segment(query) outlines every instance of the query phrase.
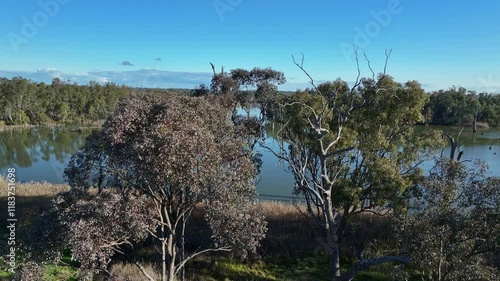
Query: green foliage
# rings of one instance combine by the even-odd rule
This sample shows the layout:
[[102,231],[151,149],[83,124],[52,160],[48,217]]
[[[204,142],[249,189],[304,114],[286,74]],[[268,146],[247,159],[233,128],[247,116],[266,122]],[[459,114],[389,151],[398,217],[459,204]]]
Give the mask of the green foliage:
[[55,121],[67,123],[77,120],[90,120],[95,121],[104,119],[110,114],[120,98],[131,90],[123,86],[118,86],[112,83],[108,83],[101,85],[95,82],[91,82],[87,85],[68,84],[55,77],[50,85],[43,83],[37,83],[20,77],[16,77],[11,79],[0,78],[0,120],[10,125],[36,124],[51,123]]
[[[324,83],[313,89],[299,92],[289,97],[275,121],[281,124],[279,137],[289,145],[280,147],[279,157],[287,161],[295,179],[295,192],[305,197],[309,214],[313,216],[323,227],[327,235],[332,280],[352,280],[357,273],[377,264],[393,261],[406,262],[408,258],[400,255],[396,256],[362,258],[346,272],[341,272],[340,251],[343,241],[353,237],[344,237],[350,215],[365,212],[382,212],[389,209],[393,212],[406,211],[408,204],[408,192],[423,179],[423,171],[417,166],[441,144],[438,132],[429,130],[424,134],[415,132],[414,127],[416,123],[423,121],[422,110],[427,101],[427,96],[417,81],[410,81],[403,84],[395,82],[392,77],[382,74],[377,79],[371,78],[360,79],[352,89],[342,80]],[[360,245],[353,256],[363,256],[368,245]],[[370,244],[368,236],[361,244]]]
[[414,198],[415,208],[411,214],[401,217],[396,226],[396,232],[403,240],[402,246],[412,257],[413,264],[417,266],[422,272],[422,280],[435,280],[439,281],[452,280],[479,280],[483,281],[498,280],[498,269],[493,266],[493,256],[498,254],[500,247],[500,192],[499,188],[500,178],[486,176],[486,167],[481,163],[476,163],[473,168],[468,168],[462,163],[448,159],[440,159],[421,186],[421,195]]
[[[342,133],[332,150],[339,150],[353,147],[348,151],[340,154],[327,162],[327,168],[333,173],[339,172],[333,191],[333,199],[336,205],[348,209],[366,208],[391,204],[393,208],[404,202],[400,200],[403,193],[421,178],[422,171],[414,166],[431,153],[432,148],[441,145],[438,131],[426,130],[425,133],[415,132],[414,125],[423,121],[422,109],[428,100],[423,90],[417,82],[411,81],[404,84],[397,83],[387,75],[377,85],[372,79],[366,79],[356,93],[353,99],[354,108],[347,121],[342,126]],[[320,112],[323,104],[327,104],[326,112],[330,112],[322,121],[322,127],[329,131],[321,136],[323,143],[331,143],[336,139],[341,119],[346,115],[350,105],[349,98],[351,94],[346,82],[340,80],[320,84],[318,88],[324,95],[320,95],[312,91],[301,91],[290,97],[289,104],[280,119],[282,123],[288,122],[282,137],[286,140],[299,144],[303,149],[307,149],[314,158],[321,154],[321,146],[318,140],[318,132],[310,127],[315,118],[313,111]],[[363,200],[369,198],[371,202],[369,206],[364,205]]]
[[15,125],[22,125],[27,124],[31,121],[25,112],[20,110],[13,113],[12,114],[12,124]]
[[430,93],[430,100],[424,111],[426,118],[426,123],[437,125],[471,125],[477,110],[478,115],[478,121],[484,122],[495,127],[500,126],[500,94],[483,93],[477,94],[472,91],[468,91],[463,87],[457,88],[453,87],[447,90],[441,90]]
[[42,281],[58,281],[62,280],[71,281],[78,281],[78,270],[74,268],[67,266],[58,266],[50,265],[46,267],[46,270],[42,278]]
[[[0,259],[0,280],[10,280],[9,277],[11,277],[12,274],[8,271],[9,266],[3,256],[1,256]],[[2,240],[2,243],[7,243],[7,240]],[[2,238],[4,236],[3,233],[1,233],[0,234],[2,234]]]
[[213,258],[214,263],[211,264],[210,260],[202,259],[193,262],[188,269],[188,280],[242,280],[257,280],[261,281],[288,280],[324,280],[327,278],[328,264],[326,256],[314,256],[299,258],[277,258],[267,259],[249,264],[250,263],[224,258]]

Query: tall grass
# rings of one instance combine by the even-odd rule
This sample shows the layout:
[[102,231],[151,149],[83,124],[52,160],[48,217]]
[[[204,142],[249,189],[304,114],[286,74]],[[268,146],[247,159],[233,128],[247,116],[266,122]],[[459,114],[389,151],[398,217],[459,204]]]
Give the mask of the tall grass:
[[[38,216],[51,207],[52,201],[59,193],[67,191],[71,188],[67,185],[59,184],[53,184],[45,182],[37,183],[39,182],[33,182],[29,183],[16,183],[14,192],[15,196],[15,216],[20,224],[21,225],[25,225],[30,223],[32,219]],[[7,209],[8,185],[6,179],[0,176],[0,207]],[[0,213],[0,220],[3,224],[6,221],[8,213],[6,211]],[[6,230],[2,227],[0,234],[1,234]]]
[[[112,265],[109,271],[109,273],[114,279],[111,280],[130,281],[149,281],[140,270],[137,265],[130,263],[126,263],[120,262]],[[143,266],[146,272],[151,276],[157,280],[161,279],[160,275],[159,270],[155,268],[156,267],[149,263]]]
[[[53,197],[62,192],[67,191],[71,188],[65,184],[53,184],[45,182],[31,182],[29,183],[15,183],[15,193],[16,197],[22,198],[45,197]],[[0,175],[0,198],[8,197],[7,180]]]

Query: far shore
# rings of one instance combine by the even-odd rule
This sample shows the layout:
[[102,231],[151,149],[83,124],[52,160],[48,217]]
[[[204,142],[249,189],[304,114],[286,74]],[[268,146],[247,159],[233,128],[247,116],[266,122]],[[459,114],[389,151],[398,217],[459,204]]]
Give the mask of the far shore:
[[66,126],[77,127],[79,126],[84,127],[100,127],[104,124],[104,120],[101,120],[97,121],[89,121],[78,123],[51,123],[33,124],[13,125],[9,125],[1,124],[0,122],[0,131],[14,130],[19,129],[24,129],[42,127],[62,127]]

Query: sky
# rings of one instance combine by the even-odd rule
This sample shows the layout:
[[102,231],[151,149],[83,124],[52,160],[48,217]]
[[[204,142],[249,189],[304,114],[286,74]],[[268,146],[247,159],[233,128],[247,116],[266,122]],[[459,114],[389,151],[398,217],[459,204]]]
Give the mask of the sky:
[[357,68],[352,46],[357,46],[361,75],[372,76],[364,56],[368,57],[375,72],[383,72],[386,50],[392,49],[386,72],[400,82],[417,79],[427,91],[459,86],[478,91],[500,91],[500,0],[469,1],[393,0],[314,0],[304,1],[282,0],[100,0],[1,0],[0,5],[0,77],[22,76],[39,82],[49,82],[55,77],[84,85],[92,80],[102,83],[109,82],[140,87],[193,88],[201,83],[209,84],[211,73],[210,62],[227,70],[238,68],[269,67],[284,72],[288,82],[280,87],[282,91],[308,87],[308,77],[293,63],[292,54],[299,61],[304,54],[304,67],[318,83],[339,78],[350,82],[356,79]]

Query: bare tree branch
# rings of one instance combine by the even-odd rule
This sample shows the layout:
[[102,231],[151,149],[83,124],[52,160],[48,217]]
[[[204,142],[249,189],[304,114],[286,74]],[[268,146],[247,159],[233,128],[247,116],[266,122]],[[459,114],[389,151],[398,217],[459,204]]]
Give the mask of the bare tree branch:
[[140,270],[143,275],[150,281],[156,281],[156,278],[153,278],[139,262],[135,261],[134,262],[134,263]]
[[343,274],[342,273],[341,280],[344,281],[350,281],[356,276],[359,271],[363,271],[366,270],[372,266],[390,262],[395,262],[408,263],[410,262],[410,258],[406,256],[384,256],[386,257],[381,257],[377,258],[369,259],[362,260],[357,263],[348,271]]
[[364,56],[367,62],[369,70],[371,71],[372,75],[372,79],[375,80],[375,73],[372,68],[371,65],[370,61],[367,56],[365,52],[364,55]]
[[216,76],[216,73],[214,64],[210,62],[211,67],[213,71],[213,75]]
[[178,273],[185,264],[190,260],[199,255],[210,252],[227,251],[231,251],[231,248],[229,247],[221,247],[217,248],[211,248],[196,252],[192,254],[185,258],[185,259],[175,266],[175,275],[179,274]]
[[384,65],[384,69],[383,76],[387,75],[386,74],[386,72],[388,61],[392,52],[392,50],[391,48],[388,52],[386,48],[385,52],[385,56],[386,56]]

